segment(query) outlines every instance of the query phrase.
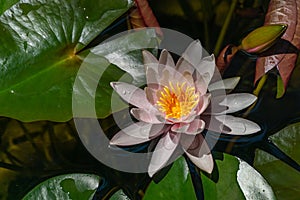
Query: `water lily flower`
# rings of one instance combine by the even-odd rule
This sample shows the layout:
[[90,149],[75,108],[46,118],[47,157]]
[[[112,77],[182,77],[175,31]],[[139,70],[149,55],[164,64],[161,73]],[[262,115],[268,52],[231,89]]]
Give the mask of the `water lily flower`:
[[[111,85],[116,92],[127,102],[136,107],[131,109],[131,113],[138,121],[117,133],[109,142],[113,145],[125,146],[137,144],[149,141],[155,138],[160,138],[153,153],[148,170],[149,175],[152,176],[159,170],[168,164],[169,160],[177,154],[181,150],[198,167],[206,172],[211,173],[213,169],[213,159],[209,147],[201,133],[204,129],[208,129],[218,132],[228,134],[251,134],[259,131],[260,129],[258,125],[251,121],[225,114],[235,112],[245,108],[252,104],[256,99],[255,95],[244,93],[232,94],[226,95],[212,96],[213,91],[233,89],[237,84],[240,78],[231,78],[211,83],[215,68],[215,60],[213,55],[202,58],[202,47],[199,41],[197,40],[190,44],[178,61],[176,65],[167,50],[163,50],[158,61],[149,51],[143,51],[143,55],[146,74],[147,86],[143,89],[127,83],[121,82],[112,82]],[[212,110],[212,104],[216,104],[218,108]]]

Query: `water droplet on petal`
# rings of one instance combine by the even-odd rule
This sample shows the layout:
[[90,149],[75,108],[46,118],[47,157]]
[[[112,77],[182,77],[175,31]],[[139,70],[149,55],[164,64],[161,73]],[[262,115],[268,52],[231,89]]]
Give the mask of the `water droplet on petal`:
[[125,95],[127,95],[125,94],[127,93],[125,89],[123,92],[122,90],[122,94]]

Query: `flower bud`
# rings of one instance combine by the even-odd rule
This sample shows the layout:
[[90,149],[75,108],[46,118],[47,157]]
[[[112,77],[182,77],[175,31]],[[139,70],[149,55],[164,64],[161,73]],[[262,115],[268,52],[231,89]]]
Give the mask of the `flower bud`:
[[268,25],[260,27],[251,32],[243,39],[241,44],[238,48],[244,50],[249,53],[257,53],[255,54],[261,53],[271,47],[276,41],[278,39],[284,34],[287,28],[287,25],[283,24],[270,24],[272,25]]

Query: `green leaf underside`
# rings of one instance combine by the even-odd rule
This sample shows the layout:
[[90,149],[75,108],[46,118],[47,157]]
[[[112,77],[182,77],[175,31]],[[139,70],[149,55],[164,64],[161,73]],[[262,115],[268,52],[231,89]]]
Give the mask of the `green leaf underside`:
[[[109,1],[103,0],[92,1],[88,0],[57,1],[35,0],[23,0],[4,13],[0,18],[0,105],[0,115],[15,118],[24,121],[49,120],[56,121],[66,121],[72,118],[72,93],[74,80],[83,58],[81,55],[87,55],[88,51],[79,55],[75,54],[80,50],[114,21],[131,7],[133,2],[129,0],[113,0]],[[110,114],[111,110],[107,105],[101,106],[104,101],[96,101],[96,105],[101,109],[97,111],[98,117],[104,117]],[[109,81],[116,81],[115,73],[110,73],[100,85],[105,85],[109,87]],[[97,92],[97,96],[108,98],[111,94],[112,90],[108,88],[106,93]],[[123,73],[121,70],[114,66],[110,66],[110,71],[116,71],[117,75]],[[153,37],[153,34],[146,34],[145,40],[134,41],[137,43],[146,43],[149,36]],[[106,67],[108,61],[102,61]],[[119,44],[111,42],[114,46]]]
[[[258,170],[268,181],[274,190],[275,194],[278,199],[292,200],[297,199],[300,195],[300,187],[299,189],[300,181],[300,177],[299,172],[289,166],[283,162],[277,159],[269,154],[262,151],[258,150],[256,154],[255,161],[255,166]],[[277,133],[271,136],[271,140],[283,151],[293,159],[300,164],[300,156],[299,158],[300,150],[300,123],[296,123],[286,127]]]
[[98,186],[100,178],[98,176],[89,174],[69,174],[65,175],[62,175],[51,178],[43,182],[38,185],[27,194],[22,200],[33,200],[40,199],[55,200],[59,199],[70,200],[85,200],[92,199],[93,195],[95,192]]
[[187,199],[191,200],[196,199],[191,178],[189,172],[189,170],[185,161],[183,157],[181,157],[174,163],[171,169],[163,180],[162,180],[157,184],[153,182],[151,182],[145,193],[144,200],[163,199],[167,200],[180,199]]

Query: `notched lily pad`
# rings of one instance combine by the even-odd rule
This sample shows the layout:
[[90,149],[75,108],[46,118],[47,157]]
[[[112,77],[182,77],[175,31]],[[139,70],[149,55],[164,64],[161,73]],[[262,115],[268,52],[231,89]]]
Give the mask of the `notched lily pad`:
[[87,174],[69,174],[65,175],[62,175],[51,178],[43,182],[38,185],[27,194],[22,200],[29,200],[44,199],[51,200],[62,199],[66,200],[73,199],[71,200],[91,199],[97,188],[99,183],[99,177],[95,175]]
[[[74,80],[84,58],[89,52],[89,50],[81,52],[82,49],[106,28],[130,8],[133,4],[133,0],[113,0],[109,1],[103,0],[74,0],[70,1],[66,0],[59,1],[35,0],[23,0],[16,4],[0,16],[0,106],[0,115],[26,121],[46,120],[57,121],[66,121],[72,118],[72,96]],[[111,113],[110,107],[101,101],[95,103],[100,109],[98,117],[104,117]],[[149,42],[149,37],[153,37],[153,34],[145,34],[145,37],[134,41],[136,43],[145,43]],[[110,75],[100,85],[109,85],[109,82],[115,80],[113,74]],[[101,94],[101,89],[96,93],[107,98],[112,92]],[[118,74],[124,73],[116,67],[114,67]],[[116,41],[112,46],[119,46]],[[107,61],[103,61],[106,67]],[[103,56],[97,55],[104,60]],[[104,66],[96,65],[100,68]],[[134,63],[139,62],[135,60]]]

